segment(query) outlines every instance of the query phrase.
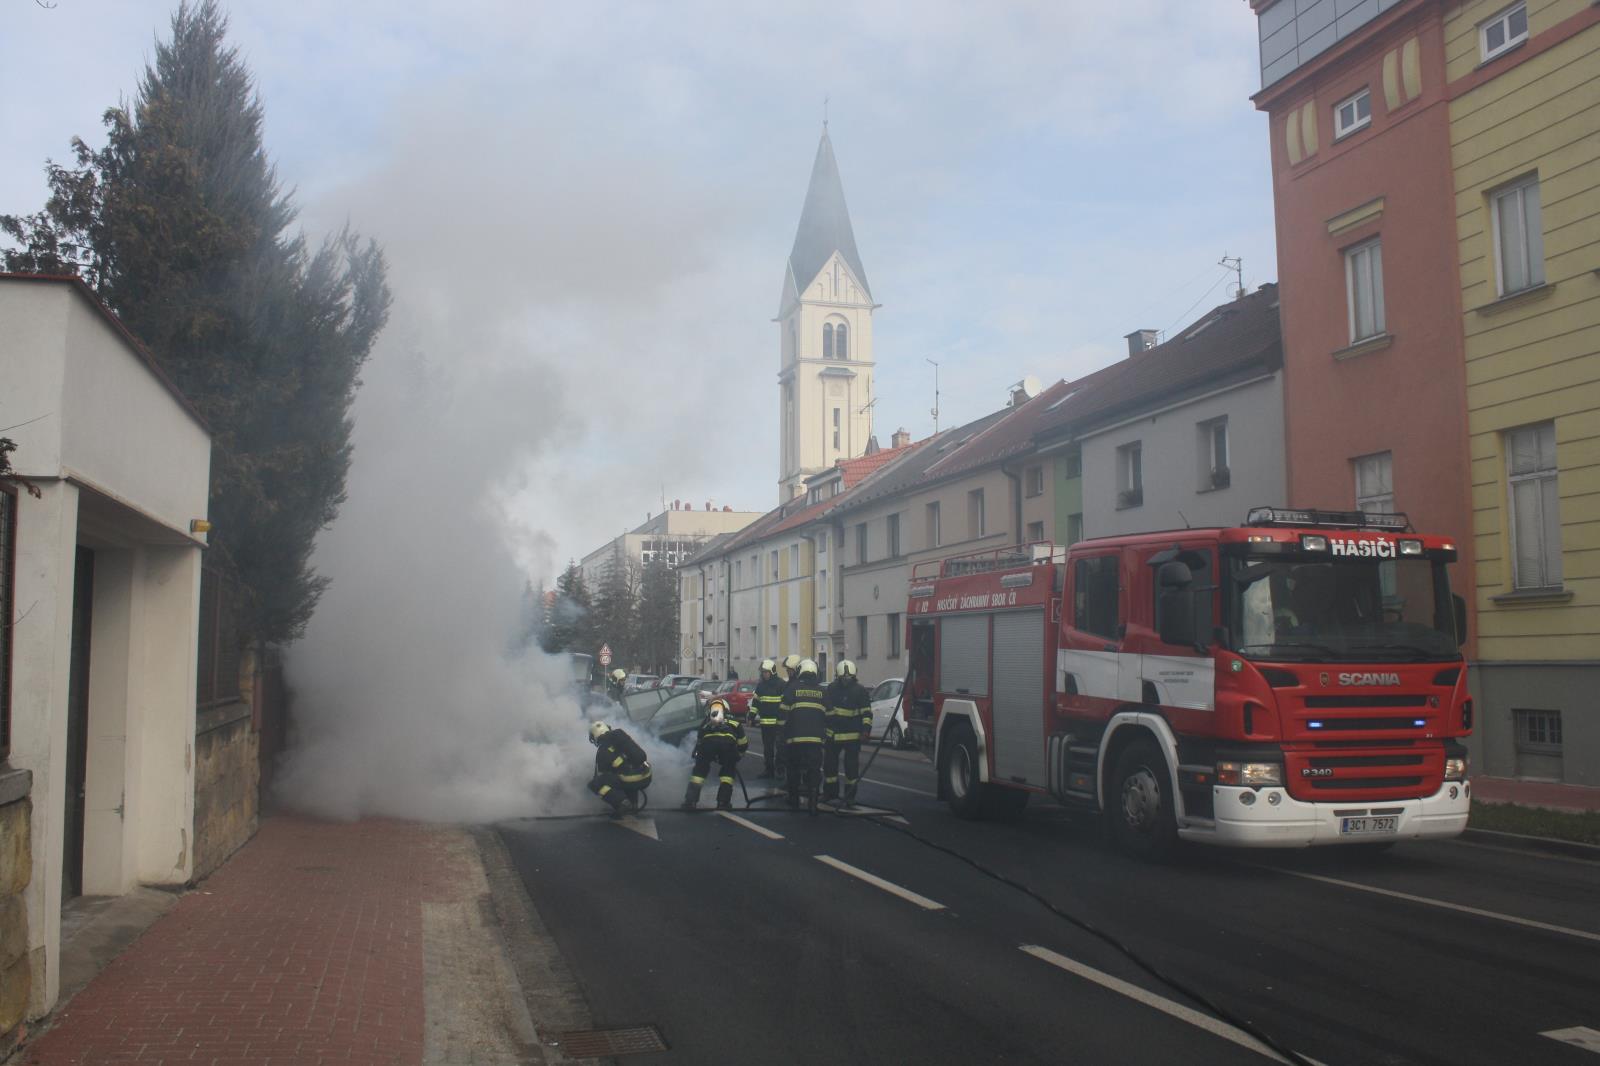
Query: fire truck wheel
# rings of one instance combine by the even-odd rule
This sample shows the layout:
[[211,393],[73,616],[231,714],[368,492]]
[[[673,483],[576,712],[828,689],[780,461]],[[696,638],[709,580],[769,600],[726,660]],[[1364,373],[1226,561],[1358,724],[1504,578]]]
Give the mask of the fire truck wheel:
[[978,818],[984,815],[983,791],[979,773],[979,756],[974,733],[969,725],[961,722],[950,727],[941,761],[948,802],[953,813],[962,818]]
[[1148,859],[1163,859],[1172,852],[1177,842],[1175,814],[1168,770],[1162,754],[1152,741],[1140,739],[1130,744],[1119,754],[1115,764],[1113,784],[1108,800],[1106,815],[1111,836],[1118,847],[1131,854]]

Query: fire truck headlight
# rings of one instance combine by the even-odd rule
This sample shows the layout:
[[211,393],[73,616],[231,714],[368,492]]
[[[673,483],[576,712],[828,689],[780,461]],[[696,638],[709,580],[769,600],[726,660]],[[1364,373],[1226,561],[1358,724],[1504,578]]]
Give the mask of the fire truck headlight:
[[1301,548],[1306,551],[1328,551],[1328,541],[1326,536],[1320,535],[1303,535],[1301,538]]
[[1423,543],[1419,540],[1415,540],[1403,539],[1398,542],[1398,548],[1400,556],[1419,556],[1423,554]]
[[1219,761],[1217,765],[1217,779],[1219,784],[1248,787],[1282,786],[1283,768],[1280,763]]
[[1446,759],[1443,780],[1448,781],[1464,781],[1467,775],[1469,761],[1468,757],[1451,757]]

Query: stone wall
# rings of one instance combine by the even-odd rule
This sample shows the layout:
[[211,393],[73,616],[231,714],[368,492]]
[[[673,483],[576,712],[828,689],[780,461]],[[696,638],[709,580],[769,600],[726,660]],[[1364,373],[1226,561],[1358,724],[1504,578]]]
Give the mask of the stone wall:
[[251,705],[241,702],[201,712],[196,727],[196,765],[194,875],[197,880],[211,873],[255,834],[258,824],[259,768],[259,735],[252,726]]
[[32,985],[28,922],[25,894],[32,872],[31,834],[31,802],[27,795],[29,775],[24,772],[0,771],[7,780],[6,794],[0,794],[0,1059],[4,1059],[20,1038],[28,1010]]

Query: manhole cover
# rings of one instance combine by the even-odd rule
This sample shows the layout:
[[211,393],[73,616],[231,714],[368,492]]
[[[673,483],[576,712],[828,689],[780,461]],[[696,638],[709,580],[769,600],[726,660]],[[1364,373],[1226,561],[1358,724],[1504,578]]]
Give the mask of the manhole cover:
[[557,1039],[567,1056],[574,1058],[596,1058],[667,1051],[668,1047],[654,1026],[573,1031],[557,1034]]

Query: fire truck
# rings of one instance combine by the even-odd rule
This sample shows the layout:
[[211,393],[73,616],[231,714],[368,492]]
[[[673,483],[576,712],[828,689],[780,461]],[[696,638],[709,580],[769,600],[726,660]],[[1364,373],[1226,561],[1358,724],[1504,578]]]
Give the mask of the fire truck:
[[919,564],[913,571],[906,620],[910,666],[905,696],[913,740],[935,758],[939,796],[961,817],[1018,813],[1034,794],[1103,814],[1112,839],[1127,851],[1156,858],[1184,840],[1251,848],[1341,844],[1382,848],[1400,839],[1455,837],[1465,827],[1469,811],[1468,754],[1460,739],[1471,733],[1473,710],[1460,648],[1466,631],[1465,601],[1450,592],[1446,568],[1457,556],[1451,539],[1415,533],[1404,515],[1256,508],[1242,527],[1193,529],[1114,536],[1062,546],[1031,544]]

